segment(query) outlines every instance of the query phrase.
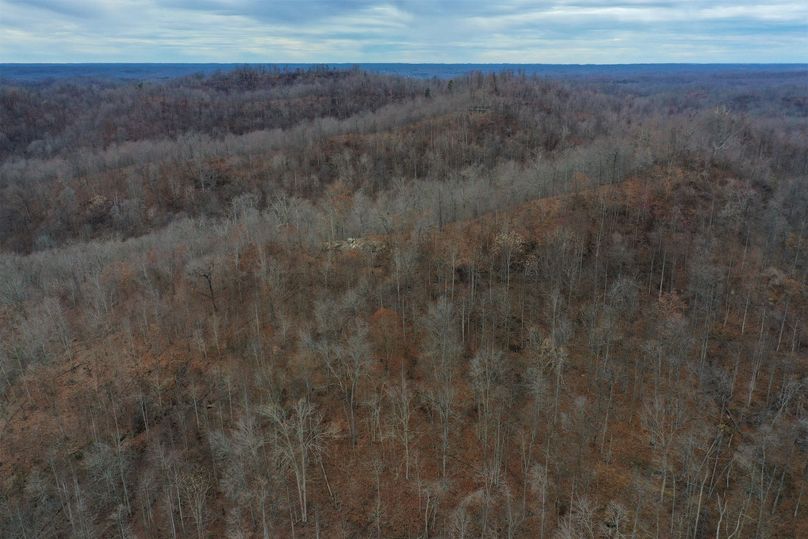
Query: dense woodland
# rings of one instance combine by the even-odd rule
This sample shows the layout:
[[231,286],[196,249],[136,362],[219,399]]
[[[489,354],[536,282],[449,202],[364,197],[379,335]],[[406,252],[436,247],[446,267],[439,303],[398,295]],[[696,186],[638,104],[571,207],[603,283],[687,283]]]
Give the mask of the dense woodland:
[[550,80],[507,72],[428,81],[322,68],[302,71],[245,69],[164,81],[64,80],[0,84],[0,537],[283,537],[808,538],[808,72],[640,77],[630,80]]

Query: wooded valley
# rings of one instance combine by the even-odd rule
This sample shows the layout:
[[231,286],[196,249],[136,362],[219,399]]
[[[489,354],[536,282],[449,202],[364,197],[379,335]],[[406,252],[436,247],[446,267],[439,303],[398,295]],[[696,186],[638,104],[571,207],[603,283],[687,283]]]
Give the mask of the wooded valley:
[[0,83],[0,537],[287,537],[808,538],[808,71],[551,80],[512,72],[427,80],[321,67],[303,70],[246,68],[164,81],[64,80]]

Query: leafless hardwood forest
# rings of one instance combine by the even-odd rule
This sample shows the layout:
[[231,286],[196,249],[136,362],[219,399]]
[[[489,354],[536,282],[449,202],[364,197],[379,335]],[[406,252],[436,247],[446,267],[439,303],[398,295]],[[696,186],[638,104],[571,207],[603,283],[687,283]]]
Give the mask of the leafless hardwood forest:
[[246,69],[158,82],[71,80],[0,84],[0,537],[79,537],[281,537],[808,538],[808,72],[644,77],[636,80],[548,80],[508,72],[426,80],[322,68],[300,71]]

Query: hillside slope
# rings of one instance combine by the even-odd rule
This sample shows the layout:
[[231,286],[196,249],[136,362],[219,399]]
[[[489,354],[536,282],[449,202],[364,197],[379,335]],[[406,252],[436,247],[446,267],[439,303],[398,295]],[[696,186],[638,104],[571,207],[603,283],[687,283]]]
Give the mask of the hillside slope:
[[[355,73],[346,77],[322,70],[293,77],[241,74],[257,86],[242,87],[229,79],[177,80],[154,92],[232,92],[232,118],[246,118],[275,91],[325,102],[346,94],[344,115],[290,103],[300,114],[274,131],[234,128],[230,134],[171,132],[158,142],[121,119],[121,140],[110,145],[83,123],[80,149],[65,142],[47,156],[22,155],[16,148],[2,164],[0,284],[0,534],[4,537],[500,537],[799,537],[808,535],[808,345],[805,341],[808,309],[808,122],[775,104],[783,88],[756,89],[770,101],[758,114],[732,110],[732,89],[682,111],[666,106],[664,88],[633,95],[506,74],[474,75],[452,81],[413,81]],[[378,102],[350,101],[358,80]],[[112,90],[114,96],[136,91],[134,84]]]

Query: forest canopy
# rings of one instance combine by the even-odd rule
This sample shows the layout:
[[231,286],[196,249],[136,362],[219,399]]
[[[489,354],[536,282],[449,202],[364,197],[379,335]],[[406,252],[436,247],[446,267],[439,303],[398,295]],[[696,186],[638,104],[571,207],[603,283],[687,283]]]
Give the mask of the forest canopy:
[[0,84],[0,537],[720,537],[802,537],[808,531],[808,71],[628,73],[552,79],[511,71],[429,80],[371,73],[356,69],[241,69],[165,80],[64,79]]

